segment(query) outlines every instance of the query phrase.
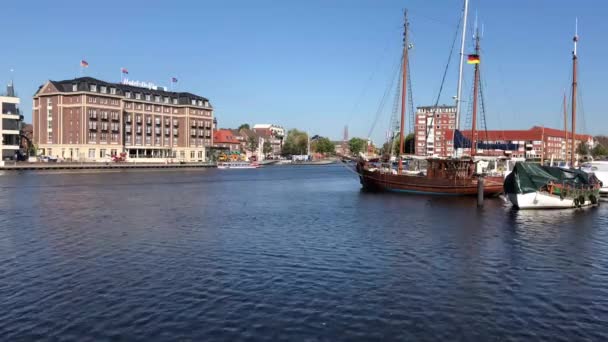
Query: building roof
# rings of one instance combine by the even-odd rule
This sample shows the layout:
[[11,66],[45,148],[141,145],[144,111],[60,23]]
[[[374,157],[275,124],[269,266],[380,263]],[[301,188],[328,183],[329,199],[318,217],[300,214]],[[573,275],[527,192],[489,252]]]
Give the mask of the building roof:
[[[551,128],[544,128],[539,126],[535,126],[528,130],[487,130],[489,131],[482,130],[478,131],[478,137],[480,140],[495,141],[538,141],[543,140],[543,136],[563,137],[565,131]],[[592,138],[592,135],[576,134],[576,140],[588,140]],[[463,130],[462,133],[465,137],[470,138],[471,136],[471,130]],[[571,137],[571,132],[568,136]]]
[[[49,82],[60,92],[75,92],[72,85],[77,84],[77,92],[90,92],[90,85],[97,85],[97,92],[100,92],[100,86],[112,87],[116,88],[116,95],[125,96],[125,92],[155,95],[166,97],[177,98],[180,105],[191,105],[192,100],[207,102],[209,101],[207,98],[187,92],[178,92],[166,91],[159,87],[155,89],[153,88],[140,87],[121,83],[113,83],[104,81],[90,77],[81,77],[79,78],[57,81],[50,80]],[[35,97],[45,85],[41,85],[36,92],[34,96]],[[110,95],[109,92],[105,95]]]
[[235,135],[234,136],[233,130],[227,129],[219,129],[215,131],[214,130],[213,142],[219,144],[240,144],[240,142]]

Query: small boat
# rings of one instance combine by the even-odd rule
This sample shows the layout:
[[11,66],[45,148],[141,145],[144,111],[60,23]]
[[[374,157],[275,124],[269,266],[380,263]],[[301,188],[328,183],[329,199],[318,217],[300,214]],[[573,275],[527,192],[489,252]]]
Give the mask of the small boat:
[[220,162],[216,165],[218,169],[252,169],[258,168],[262,167],[256,162]]
[[593,174],[589,174],[581,170],[571,169],[564,169],[559,167],[545,166],[528,162],[518,162],[504,181],[504,191],[511,203],[518,209],[557,209],[578,208],[598,204],[601,183]]
[[599,191],[600,197],[603,200],[608,200],[608,161],[594,161],[583,164],[581,169],[586,172],[594,175],[598,178],[602,185]]
[[576,124],[577,72],[577,46],[578,36],[575,32],[574,39],[574,47],[572,55],[573,70],[572,85],[572,130],[571,135],[572,139],[570,155],[570,163],[560,167],[546,166],[525,162],[517,163],[512,171],[506,178],[504,184],[504,192],[515,208],[523,209],[555,209],[578,208],[587,206],[598,205],[602,184],[596,176],[579,169],[575,169],[577,162],[575,150]]

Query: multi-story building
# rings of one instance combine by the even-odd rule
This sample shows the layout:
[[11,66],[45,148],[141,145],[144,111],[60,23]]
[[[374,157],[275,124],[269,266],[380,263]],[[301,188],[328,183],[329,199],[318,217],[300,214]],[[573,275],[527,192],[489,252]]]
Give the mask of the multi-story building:
[[417,107],[415,115],[414,131],[415,135],[415,154],[421,156],[444,156],[453,154],[453,132],[455,128],[455,121],[456,107],[443,105],[441,106],[431,106]]
[[266,141],[270,142],[272,149],[271,155],[276,156],[281,155],[283,140],[285,136],[285,130],[282,126],[270,124],[255,124],[252,130],[261,135]]
[[0,163],[3,163],[7,159],[14,159],[19,154],[20,148],[20,131],[23,118],[19,110],[20,99],[15,94],[12,80],[7,87],[7,90],[5,96],[0,96],[0,106],[1,110],[0,131],[2,135],[2,138],[0,142],[0,148],[1,156]]
[[[529,159],[544,159],[569,160],[571,155],[572,135],[570,131],[567,140],[564,130],[535,126],[528,130],[482,130],[477,132],[477,154],[500,156],[509,155],[515,157],[521,157]],[[575,150],[583,143],[588,145],[589,148],[593,147],[594,141],[592,135],[577,134],[575,140]],[[470,129],[462,132],[464,137],[469,140],[470,145],[471,133]],[[466,154],[470,153],[470,148],[465,147],[464,152]]]
[[234,130],[228,129],[218,129],[213,132],[214,136],[214,146],[218,148],[226,149],[230,152],[241,151],[241,141],[239,140],[240,134]]
[[160,87],[149,85],[145,87],[122,83],[111,83],[89,77],[83,77],[61,81],[48,81],[38,89],[33,98],[33,127],[34,143],[38,145],[39,153],[60,158],[71,160],[104,161],[122,152],[126,152],[129,158],[140,160],[177,159],[183,161],[205,161],[207,157],[207,148],[213,144],[213,109],[207,98],[185,92],[172,92]]

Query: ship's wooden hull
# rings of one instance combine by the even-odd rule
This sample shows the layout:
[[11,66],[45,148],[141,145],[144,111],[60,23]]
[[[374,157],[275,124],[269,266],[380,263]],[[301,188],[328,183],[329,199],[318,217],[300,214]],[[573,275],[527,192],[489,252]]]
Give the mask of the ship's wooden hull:
[[[417,194],[442,195],[465,196],[472,196],[477,195],[478,179],[475,177],[459,179],[429,178],[425,175],[393,174],[367,170],[364,169],[359,172],[362,188],[367,191],[384,191],[401,192]],[[503,177],[485,177],[484,192],[484,196],[496,196],[503,192]]]

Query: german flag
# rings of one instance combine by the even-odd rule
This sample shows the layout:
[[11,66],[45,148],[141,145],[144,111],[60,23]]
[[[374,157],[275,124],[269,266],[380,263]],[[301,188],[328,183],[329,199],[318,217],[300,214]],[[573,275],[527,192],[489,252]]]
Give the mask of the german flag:
[[479,55],[475,54],[470,54],[472,55],[468,55],[467,63],[470,64],[478,64],[480,63],[480,59]]

